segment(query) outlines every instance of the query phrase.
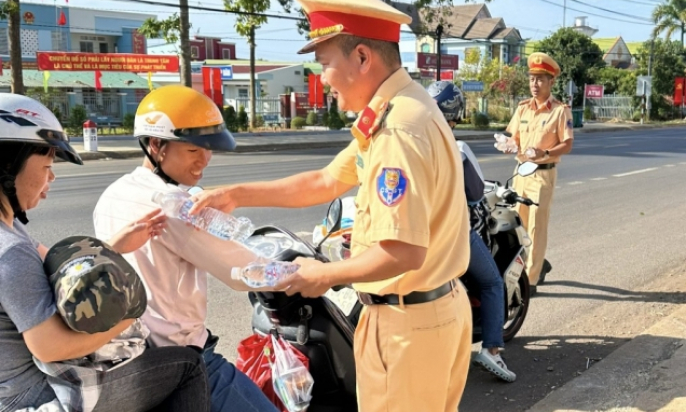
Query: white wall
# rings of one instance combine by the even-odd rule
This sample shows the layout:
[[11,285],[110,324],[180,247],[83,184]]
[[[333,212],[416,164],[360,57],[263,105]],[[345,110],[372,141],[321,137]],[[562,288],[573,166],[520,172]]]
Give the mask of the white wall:
[[278,95],[285,93],[285,89],[287,86],[292,88],[296,92],[300,92],[307,91],[307,86],[305,82],[304,67],[303,65],[296,65],[268,71],[257,74],[257,78],[262,82],[262,89],[266,96],[273,97],[278,97]]

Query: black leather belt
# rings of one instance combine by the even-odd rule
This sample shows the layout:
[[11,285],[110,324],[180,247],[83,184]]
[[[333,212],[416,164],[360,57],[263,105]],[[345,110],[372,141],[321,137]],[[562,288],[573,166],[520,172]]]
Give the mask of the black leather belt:
[[[402,299],[403,303],[408,305],[426,303],[436,300],[450,293],[455,287],[455,280],[452,280],[433,290],[422,292],[413,292],[403,296]],[[365,305],[383,304],[386,305],[400,305],[400,296],[396,294],[382,295],[377,295],[361,292],[357,292],[359,302]]]
[[556,164],[554,163],[549,163],[547,164],[538,164],[538,169],[543,170],[547,170],[552,169],[556,167]]

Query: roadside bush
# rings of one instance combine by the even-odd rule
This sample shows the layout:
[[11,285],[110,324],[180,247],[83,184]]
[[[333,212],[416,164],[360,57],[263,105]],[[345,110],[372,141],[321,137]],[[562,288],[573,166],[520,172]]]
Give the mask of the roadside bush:
[[312,111],[313,112],[309,112],[307,116],[306,123],[309,126],[313,126],[317,124],[317,120],[318,120],[316,112]]
[[471,124],[478,130],[484,130],[488,129],[490,123],[487,115],[483,113],[474,111],[471,116]]
[[83,124],[88,118],[86,108],[82,105],[76,105],[71,111],[69,118],[68,124],[69,134],[74,136],[82,134]]
[[124,117],[122,123],[122,127],[128,131],[131,132],[133,131],[135,122],[135,114],[131,113],[127,113]]
[[256,115],[255,122],[255,127],[262,127],[265,125],[265,121],[263,116],[261,115]]
[[294,129],[302,129],[306,124],[306,119],[303,118],[298,116],[299,117],[294,117],[291,121],[291,128]]
[[331,105],[330,110],[327,117],[328,117],[327,121],[323,123],[330,128],[328,129],[335,130],[339,130],[345,126],[345,121],[342,120],[340,115],[338,111],[337,102],[335,98]]
[[223,114],[224,121],[228,130],[234,133],[239,131],[237,119],[237,115],[236,111],[233,106],[229,105],[224,109]]
[[237,117],[237,125],[238,129],[245,131],[247,131],[249,127],[249,118],[244,106],[242,104],[239,108],[239,111]]

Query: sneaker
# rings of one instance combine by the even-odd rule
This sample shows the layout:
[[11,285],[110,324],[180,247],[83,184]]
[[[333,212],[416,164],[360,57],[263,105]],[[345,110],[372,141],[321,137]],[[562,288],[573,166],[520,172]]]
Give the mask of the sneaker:
[[482,349],[476,356],[473,361],[473,363],[481,367],[500,379],[510,383],[516,381],[516,374],[508,369],[500,354],[496,355],[492,355],[487,349]]

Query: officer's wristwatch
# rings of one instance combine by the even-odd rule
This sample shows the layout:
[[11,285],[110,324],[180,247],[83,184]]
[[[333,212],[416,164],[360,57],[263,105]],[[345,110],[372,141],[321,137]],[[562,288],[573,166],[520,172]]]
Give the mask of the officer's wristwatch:
[[545,156],[544,155],[544,160],[547,160],[548,159],[550,155],[549,150],[546,149],[544,152]]

